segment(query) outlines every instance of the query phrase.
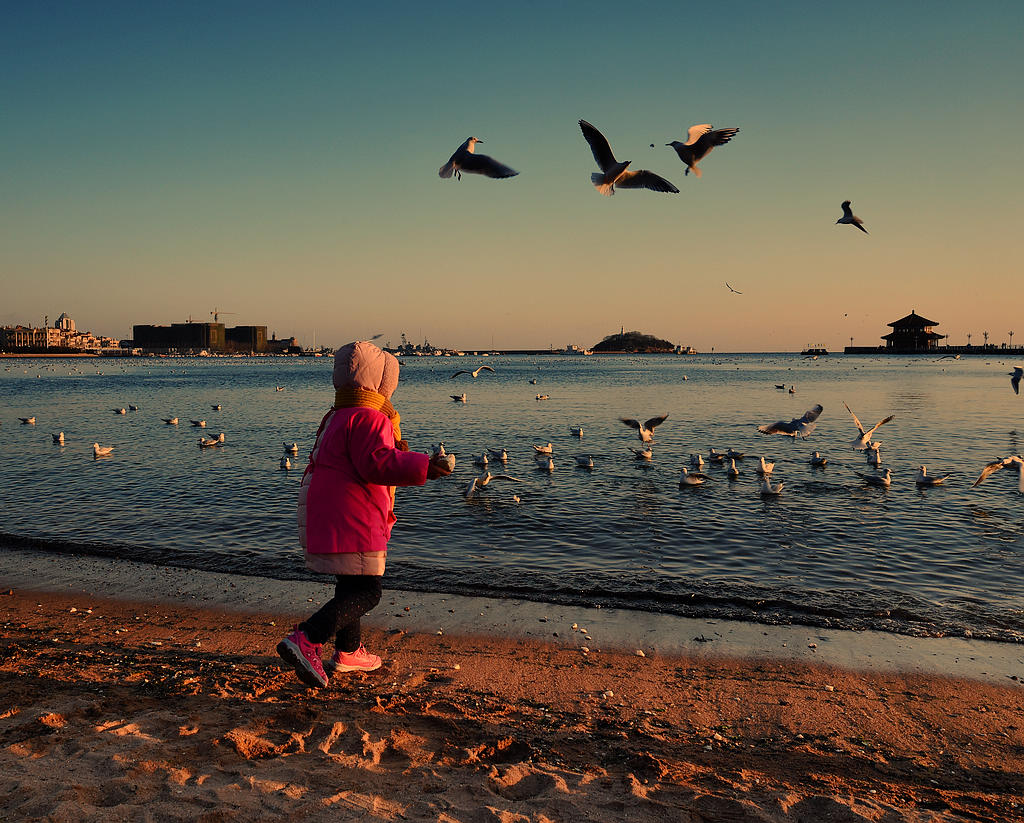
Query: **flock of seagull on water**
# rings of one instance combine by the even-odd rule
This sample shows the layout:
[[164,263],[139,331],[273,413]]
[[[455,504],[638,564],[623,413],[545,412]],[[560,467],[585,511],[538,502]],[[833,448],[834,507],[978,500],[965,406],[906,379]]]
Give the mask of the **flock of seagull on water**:
[[[878,429],[892,421],[896,415],[888,415],[867,430],[846,402],[844,406],[852,418],[858,434],[850,443],[851,448],[866,453],[867,463],[875,469],[874,475],[854,471],[867,485],[888,488],[892,481],[891,469],[882,466],[881,443],[873,438]],[[701,453],[690,455],[690,467],[682,467],[679,481],[680,488],[701,486],[711,477],[702,470],[707,463],[724,466],[728,480],[736,480],[740,474],[735,461],[744,459],[745,454],[731,449],[721,452],[710,446],[707,461]],[[518,478],[503,473],[492,474],[487,467],[492,463],[506,465],[510,459],[506,448],[498,448],[472,455],[473,464],[484,469],[484,473],[471,480],[463,495],[470,500],[495,480],[523,482]],[[824,406],[818,404],[796,419],[758,426],[758,431],[766,435],[777,434],[806,440],[815,430]],[[668,413],[646,419],[620,418],[621,423],[635,431],[641,447],[627,447],[637,460],[653,461],[654,430],[668,419]],[[1018,491],[1024,495],[1024,456],[1011,455],[987,463],[972,486],[977,486],[999,469],[1008,468],[1018,472]],[[761,477],[760,492],[763,496],[779,496],[783,490],[784,482],[772,483],[773,464],[761,456],[754,471]],[[553,444],[549,442],[542,445],[532,445],[538,468],[549,473],[554,471]],[[935,487],[943,484],[951,475],[929,476],[926,465],[920,465],[915,481],[918,487]],[[280,468],[286,471],[293,468],[292,458],[298,456],[299,448],[295,442],[283,444],[285,454],[280,459]],[[216,448],[226,444],[225,434],[221,432],[215,437],[201,436],[198,441],[199,449]],[[451,470],[455,464],[455,455],[446,452],[443,442],[433,449],[433,459],[446,461]],[[484,371],[494,373],[495,369],[485,364],[472,370],[458,370],[449,379],[467,375],[476,380]],[[93,442],[92,451],[95,460],[111,456],[115,447]],[[579,454],[574,457],[577,467],[588,470],[596,469],[592,454]],[[1012,389],[1018,395],[1024,368],[1016,367],[1009,375]],[[829,459],[815,450],[808,461],[813,468],[824,468]],[[140,411],[137,404],[111,409],[116,416]],[[66,444],[65,433],[61,431],[51,434],[53,443],[62,447]],[[582,441],[584,427],[571,424],[569,433]],[[206,419],[189,419],[190,426],[200,429],[208,427]],[[36,416],[18,417],[22,425],[36,425]],[[165,425],[178,426],[179,417],[160,418]],[[465,403],[468,397],[463,393],[451,396],[453,400]],[[214,413],[222,410],[222,404],[209,406]],[[548,399],[548,395],[536,394],[536,400]],[[786,384],[776,384],[776,389],[785,390]],[[520,503],[520,497],[513,495],[513,502]],[[795,387],[789,386],[789,393],[795,393]],[[284,387],[276,386],[274,391],[282,391]],[[536,385],[536,377],[529,384]]]
[[[665,193],[679,193],[679,189],[664,177],[648,169],[631,170],[631,160],[620,161],[616,159],[609,142],[602,132],[586,120],[579,119],[579,126],[600,171],[591,175],[591,183],[603,195],[612,197],[617,189],[644,189]],[[686,141],[672,140],[664,145],[672,148],[685,166],[684,177],[692,172],[698,179],[703,175],[698,163],[716,147],[729,143],[739,133],[739,128],[732,127],[716,129],[710,124],[695,124],[688,129]],[[518,175],[517,171],[488,155],[476,153],[476,146],[484,141],[472,136],[460,145],[438,172],[442,179],[455,178],[461,180],[462,173],[477,174],[496,179],[510,178]],[[842,215],[835,223],[851,225],[866,234],[862,219],[852,213],[850,200],[841,202]],[[729,286],[731,292],[743,294]]]
[[[875,469],[874,475],[853,471],[868,485],[888,489],[892,482],[891,468],[882,466],[881,442],[872,438],[878,430],[896,418],[890,414],[866,429],[852,409],[844,402],[858,433],[849,446],[866,454],[867,463]],[[702,470],[706,464],[723,465],[730,481],[741,476],[735,461],[744,459],[745,454],[731,449],[720,451],[710,446],[707,461],[701,453],[690,454],[690,466],[681,468],[679,483],[680,489],[700,486],[712,478]],[[521,479],[504,473],[492,474],[488,467],[491,463],[507,464],[509,460],[507,448],[486,450],[471,457],[473,464],[485,472],[471,480],[464,493],[466,500],[472,500],[494,480],[522,483]],[[819,403],[797,418],[758,426],[758,432],[767,435],[776,434],[806,440],[815,430],[824,407]],[[635,430],[641,448],[627,447],[637,460],[653,461],[654,430],[669,418],[667,413],[644,420],[620,418],[622,424]],[[1018,472],[1020,493],[1024,494],[1024,456],[1012,455],[986,464],[973,486],[978,485],[999,469],[1010,468]],[[781,495],[784,482],[772,483],[774,464],[761,455],[755,470],[761,479],[759,489],[761,496],[772,497]],[[549,442],[543,445],[532,445],[539,470],[554,472],[553,444]],[[926,465],[921,464],[914,483],[921,488],[941,486],[951,475],[929,475]],[[447,452],[442,441],[433,450],[433,459],[446,461],[450,471],[455,465],[455,455]],[[591,454],[579,454],[574,457],[577,467],[589,470],[596,468]],[[825,468],[829,458],[814,450],[808,461],[812,468]],[[456,371],[449,379],[468,374],[475,378],[484,370],[495,372],[489,365],[477,369]],[[1024,369],[1017,367],[1010,374],[1012,387],[1017,395]],[[582,440],[584,427],[571,424],[570,434]],[[450,396],[462,402],[467,402],[464,394]],[[513,502],[520,503],[519,495],[513,495]],[[795,393],[795,387],[790,386],[789,393]],[[784,383],[776,389],[786,389]]]

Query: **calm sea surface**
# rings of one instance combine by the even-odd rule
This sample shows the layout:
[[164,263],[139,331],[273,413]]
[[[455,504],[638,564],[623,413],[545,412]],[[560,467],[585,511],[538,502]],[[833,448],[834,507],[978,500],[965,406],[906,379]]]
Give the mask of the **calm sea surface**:
[[[425,451],[440,440],[459,457],[453,477],[399,492],[386,581],[390,587],[624,607],[680,614],[936,635],[954,634],[1024,642],[1024,504],[1015,473],[1001,470],[976,489],[970,486],[986,461],[1019,452],[1024,398],[1013,394],[1007,374],[1012,363],[993,358],[937,359],[737,355],[714,357],[523,357],[406,358],[394,400],[412,448]],[[0,542],[55,552],[112,555],[171,565],[284,578],[306,577],[297,543],[294,513],[298,484],[319,421],[333,399],[330,358],[0,360]],[[844,399],[868,427],[890,413],[897,417],[878,431],[883,465],[893,469],[891,489],[868,487],[854,472],[871,473],[863,454],[848,447],[856,432]],[[702,488],[678,488],[679,469],[711,446],[746,452],[735,482],[718,465],[705,468],[713,479]],[[511,458],[504,470],[522,483],[494,482],[471,502],[462,493],[477,469],[471,455],[503,446]],[[806,441],[758,434],[756,425],[799,416],[817,402],[825,407],[816,432]],[[617,421],[622,416],[643,419],[667,412],[650,463],[635,460],[636,433]],[[774,461],[782,497],[762,500],[754,467],[760,454]],[[206,434],[226,433],[223,448],[200,449],[190,419],[206,419]],[[953,473],[946,486],[920,490],[913,481],[920,463],[933,475]],[[555,471],[538,470],[531,445],[553,443]],[[292,472],[280,470],[284,442],[301,447]],[[496,372],[448,379],[454,371],[485,363]],[[827,468],[814,470],[807,461],[813,449],[829,457]],[[110,458],[93,460],[92,443],[115,447]],[[575,466],[578,454],[593,455],[593,472]],[[121,417],[111,411],[131,404],[140,408]],[[65,432],[65,446],[54,445],[50,433]],[[582,440],[569,434],[575,424],[584,427]],[[466,404],[449,399],[465,391]],[[178,427],[160,420],[178,415]],[[36,426],[18,423],[33,414]]]

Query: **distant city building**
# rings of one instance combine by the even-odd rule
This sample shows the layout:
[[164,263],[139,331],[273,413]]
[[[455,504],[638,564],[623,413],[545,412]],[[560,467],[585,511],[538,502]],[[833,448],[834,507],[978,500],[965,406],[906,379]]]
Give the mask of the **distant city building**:
[[903,352],[910,352],[927,350],[933,348],[938,341],[944,339],[944,335],[933,332],[933,328],[939,324],[918,315],[913,311],[904,317],[887,324],[894,330],[888,334],[884,335],[881,339],[885,340],[887,349]]
[[32,327],[19,325],[0,328],[0,349],[10,352],[33,352],[37,353],[53,351],[108,353],[121,351],[120,341],[107,337],[94,335],[87,331],[77,331],[75,321],[66,313],[62,313],[52,327]]
[[226,329],[226,346],[228,350],[236,352],[261,353],[268,351],[267,340],[267,326],[237,326]]
[[238,326],[230,328],[219,322],[186,322],[167,325],[138,324],[133,326],[133,346],[148,352],[210,352],[263,353],[268,351],[267,326]]

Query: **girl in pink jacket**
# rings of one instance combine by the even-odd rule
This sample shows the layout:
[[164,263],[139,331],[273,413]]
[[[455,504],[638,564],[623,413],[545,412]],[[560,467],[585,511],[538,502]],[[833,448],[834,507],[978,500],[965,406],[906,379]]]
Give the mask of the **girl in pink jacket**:
[[[360,618],[379,604],[387,544],[395,518],[393,509],[395,486],[423,485],[427,480],[451,473],[448,466],[408,449],[399,429],[400,418],[389,400],[398,383],[399,365],[395,357],[367,341],[348,344],[336,351],[333,379],[336,392],[334,405],[321,423],[300,488],[298,511],[299,535],[309,570],[336,576],[335,596],[278,644],[277,653],[294,667],[299,678],[310,686],[326,686],[329,673],[376,670],[381,664],[381,658],[366,651],[361,642]],[[320,655],[321,645],[334,636],[335,653],[324,667]]]

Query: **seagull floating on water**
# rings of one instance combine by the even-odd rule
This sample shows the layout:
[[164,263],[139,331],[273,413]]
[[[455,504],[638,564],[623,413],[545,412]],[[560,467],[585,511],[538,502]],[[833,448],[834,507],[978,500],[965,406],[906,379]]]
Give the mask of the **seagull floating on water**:
[[446,179],[454,177],[460,180],[462,172],[484,175],[491,178],[500,179],[516,176],[518,172],[487,155],[475,153],[476,144],[484,142],[476,137],[469,137],[451,156],[447,162],[439,170],[439,177]]
[[1011,385],[1015,393],[1019,395],[1020,385],[1021,380],[1024,375],[1024,368],[1020,367],[1014,367],[1014,371],[1010,373],[1011,379]]
[[92,446],[94,457],[103,457],[111,455],[114,449],[114,446],[106,447],[101,447],[98,443],[94,443]]
[[212,438],[200,437],[198,444],[200,448],[209,448],[221,445],[221,441],[217,438]]
[[779,421],[773,424],[759,426],[758,431],[764,434],[777,434],[789,436],[794,438],[799,437],[806,439],[816,428],[816,421],[823,411],[823,406],[819,404],[806,411],[802,417],[793,419],[789,422]]
[[533,445],[533,447],[536,453],[541,454],[549,455],[553,453],[553,444],[549,442],[545,445],[541,446]]
[[289,457],[285,456],[280,459],[280,469],[287,471],[291,469],[292,465]]
[[887,467],[882,475],[866,475],[859,472],[855,472],[857,475],[870,485],[887,488],[891,487],[891,470]]
[[179,420],[176,416],[171,418],[162,418],[163,422],[168,425],[178,425]]
[[943,484],[944,482],[950,475],[946,475],[941,477],[929,476],[927,473],[927,468],[925,465],[921,465],[915,481],[917,486],[935,486]]
[[126,413],[126,409],[124,408],[116,408],[112,410],[114,414],[121,415],[125,415]]
[[690,460],[691,466],[699,470],[703,468],[705,462],[701,454],[690,454]]
[[688,130],[686,142],[675,141],[665,144],[674,148],[681,161],[686,165],[684,177],[692,171],[698,179],[702,176],[702,171],[697,165],[713,148],[728,143],[738,132],[739,128],[726,128],[715,130],[711,124],[692,125]]
[[480,466],[485,467],[489,464],[489,460],[486,453],[482,453],[478,455],[474,455],[472,459],[474,464]]
[[64,445],[65,439],[64,432],[60,432],[56,434],[51,434],[52,439],[54,444]]
[[222,409],[222,405],[220,404],[216,404],[211,406],[211,409],[215,411],[221,411]]
[[784,484],[783,482],[779,482],[778,484],[773,486],[770,481],[770,474],[763,475],[760,487],[760,494],[763,496],[779,496],[783,490]]
[[628,447],[637,459],[650,461],[653,457],[653,451],[649,446],[642,449]]
[[983,481],[993,473],[1003,468],[1013,468],[1017,470],[1019,474],[1019,480],[1018,489],[1021,494],[1024,494],[1024,458],[1019,455],[1013,455],[989,463],[983,468],[979,477],[971,487],[976,487]]
[[297,443],[294,442],[290,444],[284,443],[284,451],[293,455],[297,455],[299,450]]
[[503,464],[507,464],[508,460],[508,454],[505,448],[499,449],[488,449],[489,453],[492,459]]
[[569,430],[572,435],[582,439],[583,436],[583,430],[582,426],[569,426]]
[[841,207],[843,211],[843,216],[836,221],[837,224],[849,224],[854,226],[866,234],[869,232],[862,226],[863,221],[858,217],[852,213],[851,206],[851,201],[847,200],[842,202]]
[[130,411],[137,411],[139,410],[139,406],[134,404],[129,404],[128,409]]
[[869,443],[871,435],[881,426],[893,420],[896,415],[890,415],[877,423],[871,429],[866,431],[856,415],[844,401],[844,406],[851,415],[860,434],[851,444],[853,448],[860,450],[865,450],[870,448]]
[[29,425],[35,425],[36,421],[35,416],[30,417],[18,417],[22,424]]
[[729,466],[727,470],[727,474],[730,479],[737,479],[740,473],[735,463],[735,459],[729,459]]
[[827,462],[827,458],[823,456],[817,451],[816,451],[811,454],[810,461],[811,466],[816,467],[822,467],[826,466]]
[[591,455],[578,455],[575,459],[578,467],[590,470],[594,468],[595,465]]
[[759,475],[764,476],[772,474],[775,463],[773,462],[766,462],[762,455],[759,459],[759,464],[756,470]]
[[537,394],[535,398],[538,401],[550,399],[548,398],[551,397],[547,394]]
[[690,472],[685,467],[681,469],[679,481],[679,487],[696,486],[704,484],[708,478],[708,476],[698,472]]
[[642,423],[634,419],[620,418],[620,422],[637,430],[639,439],[645,443],[653,442],[653,429],[665,421],[669,415],[667,413],[660,416],[651,418]]
[[450,395],[451,399],[455,402],[460,402],[465,403],[467,402],[467,398],[465,393],[458,395]]
[[593,173],[591,177],[593,184],[601,194],[608,196],[614,195],[616,185],[620,188],[644,188],[654,191],[670,193],[678,193],[678,189],[666,179],[648,170],[631,171],[627,170],[631,161],[617,162],[606,138],[598,129],[588,122],[582,119],[578,122],[583,135],[590,146],[594,159],[602,172]]
[[468,370],[460,370],[451,375],[450,380],[462,374],[470,374],[474,379],[478,377],[481,372],[485,370],[493,373],[494,369],[487,365],[483,365],[472,371]]
[[193,427],[204,428],[206,427],[206,420],[190,420],[190,423]]

